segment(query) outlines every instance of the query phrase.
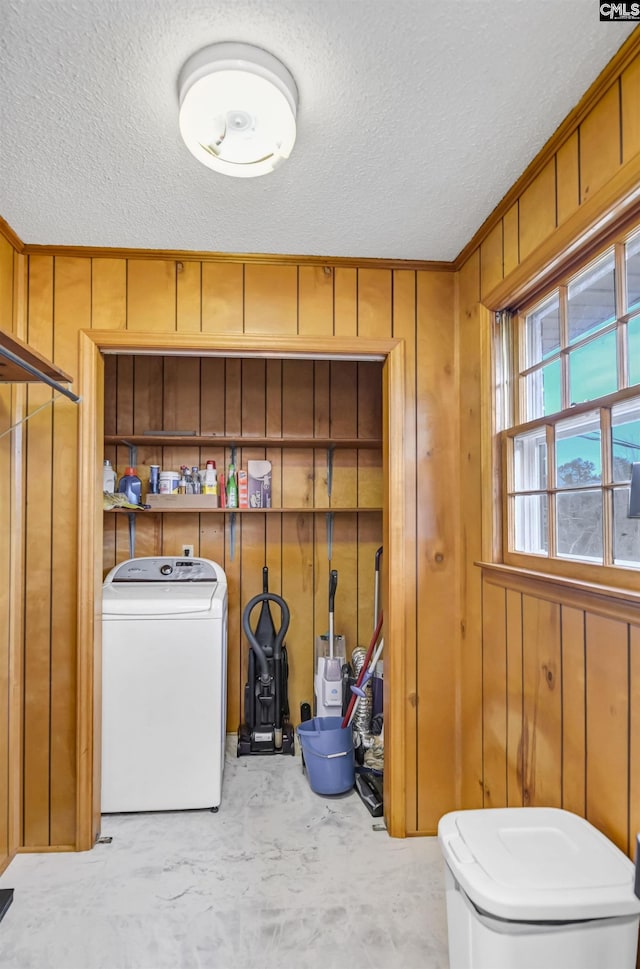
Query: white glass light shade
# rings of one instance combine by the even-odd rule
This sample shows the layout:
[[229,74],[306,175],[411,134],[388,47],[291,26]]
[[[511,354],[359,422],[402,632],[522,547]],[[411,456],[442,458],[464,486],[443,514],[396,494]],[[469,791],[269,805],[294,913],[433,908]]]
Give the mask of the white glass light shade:
[[253,177],[270,172],[291,154],[296,135],[297,90],[294,79],[285,66],[272,55],[262,49],[240,43],[222,43],[205,48],[194,55],[185,63],[179,78],[180,113],[179,120],[180,132],[189,150],[200,162],[218,172],[237,177]]

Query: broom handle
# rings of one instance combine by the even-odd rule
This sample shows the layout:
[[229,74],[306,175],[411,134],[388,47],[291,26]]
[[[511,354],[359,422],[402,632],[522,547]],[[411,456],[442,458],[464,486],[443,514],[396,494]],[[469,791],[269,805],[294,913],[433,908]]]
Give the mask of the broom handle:
[[[364,662],[356,682],[356,686],[361,686],[382,628],[383,620],[383,613],[381,610],[378,622],[366,654]],[[342,721],[341,727],[344,728],[348,726],[353,708],[356,701],[356,695],[352,693],[347,709]]]

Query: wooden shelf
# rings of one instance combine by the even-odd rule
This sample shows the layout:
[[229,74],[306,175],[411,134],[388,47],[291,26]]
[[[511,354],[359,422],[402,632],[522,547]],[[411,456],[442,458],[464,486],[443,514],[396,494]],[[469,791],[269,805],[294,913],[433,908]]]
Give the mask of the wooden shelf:
[[[62,383],[72,383],[72,377],[67,374],[21,340],[12,335],[0,329],[0,347],[17,357],[26,364],[52,380]],[[0,356],[0,382],[41,382],[42,378],[25,369],[19,362]]]
[[188,514],[196,513],[219,514],[251,514],[255,515],[266,514],[322,514],[334,513],[338,514],[351,513],[382,512],[382,507],[289,507],[283,508],[277,507],[257,509],[241,508],[223,508],[191,504],[187,506],[176,506],[169,508],[141,508],[136,510],[125,508],[113,508],[104,511],[109,515],[113,512],[124,513],[147,514],[173,514],[177,513]]
[[256,447],[295,448],[378,449],[382,447],[382,439],[352,438],[309,438],[249,437],[245,438],[213,435],[191,435],[177,436],[136,434],[130,435],[104,435],[104,445],[120,445],[178,447],[198,447],[217,446],[245,448]]

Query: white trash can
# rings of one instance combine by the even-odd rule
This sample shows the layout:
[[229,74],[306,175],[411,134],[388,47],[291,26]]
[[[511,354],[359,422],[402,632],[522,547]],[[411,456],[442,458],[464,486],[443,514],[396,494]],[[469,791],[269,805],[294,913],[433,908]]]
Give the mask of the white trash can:
[[635,969],[640,917],[640,900],[634,895],[634,863],[588,821],[568,811],[552,808],[504,808],[450,812],[441,818],[437,831],[445,861],[446,897],[450,969],[631,969]]

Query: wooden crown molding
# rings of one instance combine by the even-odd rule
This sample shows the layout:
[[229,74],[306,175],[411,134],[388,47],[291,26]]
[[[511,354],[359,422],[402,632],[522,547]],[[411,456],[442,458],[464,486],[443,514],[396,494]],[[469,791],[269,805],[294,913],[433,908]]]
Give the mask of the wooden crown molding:
[[0,215],[0,236],[4,237],[12,246],[16,252],[20,254],[24,252],[25,246],[22,241],[7,222]]
[[27,244],[23,246],[25,254],[74,257],[95,258],[144,259],[183,262],[203,262],[288,265],[325,267],[329,270],[342,267],[439,272],[455,272],[455,266],[451,261],[409,260],[363,257],[340,257],[284,254],[232,253],[201,251],[138,249],[120,248],[69,246],[51,246]]
[[578,128],[603,95],[619,77],[640,52],[640,25],[629,36],[614,56],[608,63],[575,107],[566,117],[533,160],[457,256],[453,262],[456,271],[460,269],[471,255],[481,244],[547,164],[559,149]]

